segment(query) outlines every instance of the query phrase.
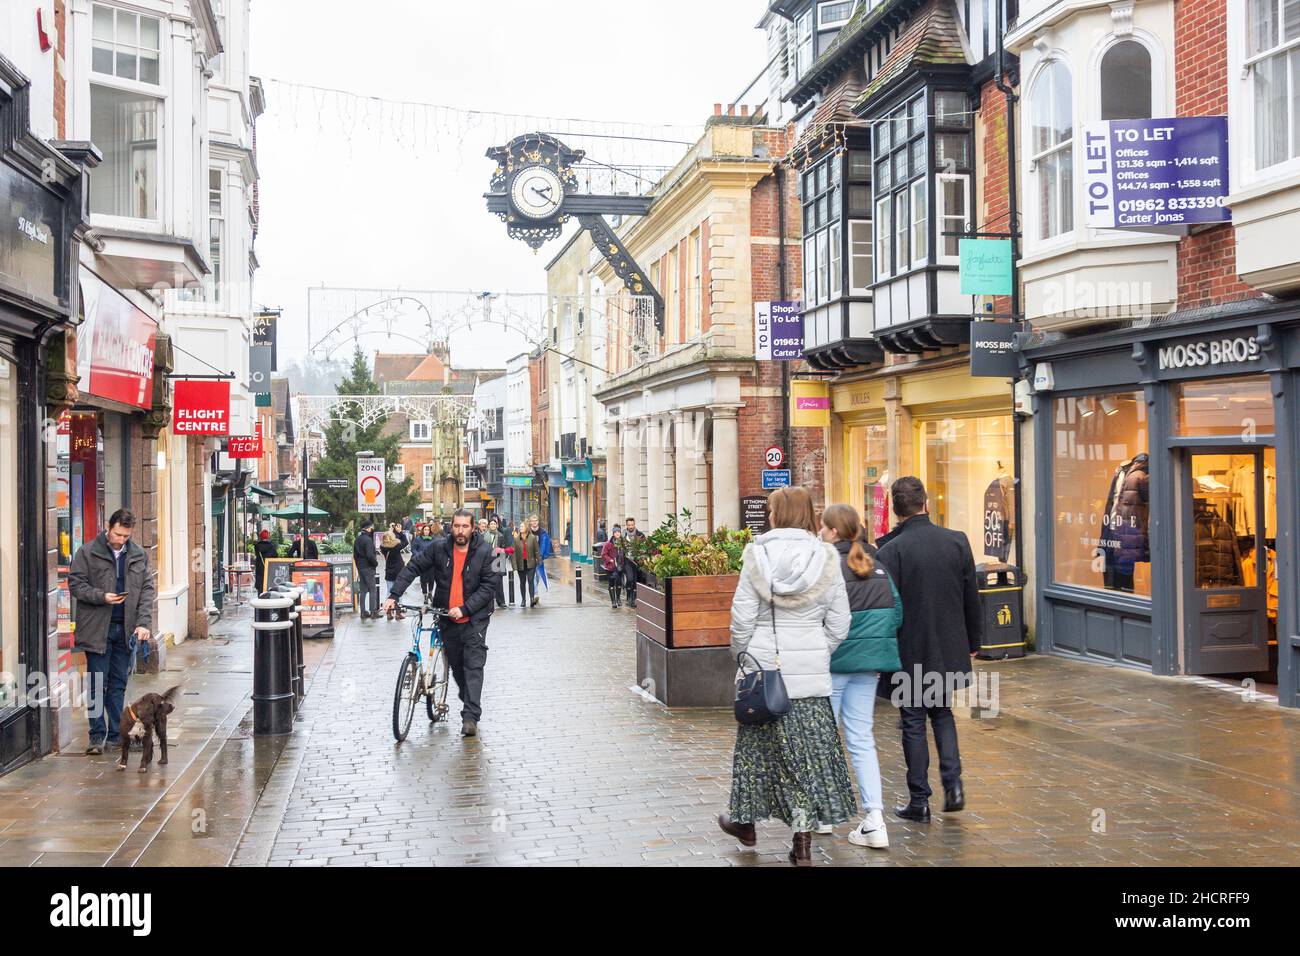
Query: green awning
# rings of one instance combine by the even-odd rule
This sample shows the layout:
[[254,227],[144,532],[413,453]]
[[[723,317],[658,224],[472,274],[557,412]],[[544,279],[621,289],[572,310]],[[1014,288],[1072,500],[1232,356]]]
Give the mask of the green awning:
[[[269,516],[286,520],[301,520],[303,515],[303,507],[299,506],[288,506],[278,511],[271,512]],[[330,513],[310,505],[307,510],[308,520],[317,520],[331,517]]]
[[276,493],[258,485],[254,484],[249,486],[248,491],[251,494],[256,494],[265,497],[274,498]]

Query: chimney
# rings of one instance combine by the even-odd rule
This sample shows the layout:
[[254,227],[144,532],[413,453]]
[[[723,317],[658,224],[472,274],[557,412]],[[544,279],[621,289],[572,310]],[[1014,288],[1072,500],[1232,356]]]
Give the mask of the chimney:
[[735,116],[735,104],[728,104],[727,109],[727,114],[730,118]]
[[741,105],[741,117],[749,117],[749,105]]
[[722,116],[722,103],[714,103],[714,116]]

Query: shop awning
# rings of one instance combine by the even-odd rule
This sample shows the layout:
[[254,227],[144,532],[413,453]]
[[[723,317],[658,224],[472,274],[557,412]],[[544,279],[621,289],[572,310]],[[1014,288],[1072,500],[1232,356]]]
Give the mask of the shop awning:
[[[301,520],[303,515],[303,507],[299,506],[289,506],[278,511],[271,512],[269,516],[286,520]],[[308,520],[318,520],[330,517],[330,513],[310,505],[307,510]]]
[[263,497],[274,498],[277,493],[258,485],[252,483],[247,489],[249,493],[259,495]]

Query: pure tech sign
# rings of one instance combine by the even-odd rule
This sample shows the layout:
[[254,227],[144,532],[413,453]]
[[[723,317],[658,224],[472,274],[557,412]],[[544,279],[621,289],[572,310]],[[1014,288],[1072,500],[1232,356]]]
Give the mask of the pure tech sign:
[[1250,362],[1258,359],[1262,351],[1255,336],[1241,336],[1229,338],[1189,342],[1160,347],[1157,352],[1160,370],[1196,368]]

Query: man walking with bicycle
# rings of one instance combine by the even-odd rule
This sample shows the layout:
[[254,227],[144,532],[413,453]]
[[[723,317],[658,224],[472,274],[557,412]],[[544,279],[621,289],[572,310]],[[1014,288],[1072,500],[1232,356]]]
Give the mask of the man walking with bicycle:
[[480,702],[487,649],[485,637],[492,612],[499,573],[493,566],[493,548],[473,527],[474,516],[469,510],[461,509],[453,514],[450,537],[435,538],[409,561],[393,583],[384,610],[392,611],[409,585],[423,574],[431,573],[436,584],[432,605],[447,612],[441,630],[449,662],[462,704],[462,736],[475,737],[482,712]]

